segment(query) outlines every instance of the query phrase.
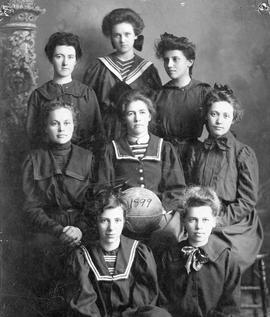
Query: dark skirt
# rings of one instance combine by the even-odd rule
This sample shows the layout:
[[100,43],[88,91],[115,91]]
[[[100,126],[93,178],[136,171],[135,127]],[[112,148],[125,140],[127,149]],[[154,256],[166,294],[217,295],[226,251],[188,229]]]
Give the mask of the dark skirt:
[[257,210],[253,210],[248,216],[244,218],[241,222],[223,227],[218,227],[214,229],[213,234],[219,239],[226,242],[230,247],[232,251],[239,263],[242,272],[246,270],[250,266],[254,263],[256,257],[260,250],[263,240],[263,231],[261,223],[256,211]]

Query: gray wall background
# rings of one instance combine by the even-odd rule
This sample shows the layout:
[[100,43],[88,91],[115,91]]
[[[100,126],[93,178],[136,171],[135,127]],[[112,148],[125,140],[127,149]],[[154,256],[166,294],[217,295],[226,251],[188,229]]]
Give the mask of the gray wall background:
[[[110,53],[112,49],[110,41],[103,36],[101,30],[101,23],[104,15],[113,9],[120,7],[129,7],[141,14],[146,26],[144,31],[145,43],[143,51],[139,54],[145,58],[153,61],[160,73],[163,83],[170,80],[163,69],[162,61],[156,59],[154,49],[155,40],[165,31],[180,36],[188,36],[197,46],[197,56],[193,72],[195,78],[212,84],[217,82],[230,84],[246,109],[244,119],[234,128],[239,139],[253,148],[258,156],[260,172],[260,184],[258,210],[262,220],[265,233],[265,239],[263,249],[268,251],[270,247],[270,168],[269,160],[270,154],[270,12],[260,15],[257,11],[259,4],[268,0],[35,0],[39,6],[46,9],[46,13],[38,18],[36,36],[37,67],[39,72],[39,85],[52,78],[52,68],[44,55],[44,47],[50,35],[57,31],[66,31],[75,33],[80,36],[84,54],[74,73],[74,78],[81,80],[87,66],[93,62],[96,57]],[[20,154],[27,150],[21,141],[27,139],[25,135],[12,134],[13,141],[5,147],[0,147],[0,219],[4,228],[3,232],[11,233],[10,241],[0,246],[3,257],[0,261],[0,289],[3,275],[7,277],[3,281],[4,290],[12,289],[11,293],[16,291],[25,296],[26,291],[18,287],[18,282],[21,278],[24,268],[24,260],[32,261],[23,256],[23,249],[29,249],[26,241],[16,241],[16,235],[21,223],[18,219],[25,218],[22,211],[22,197],[20,178]],[[3,311],[3,316],[15,316],[18,312],[22,316],[33,317],[29,313],[28,306],[33,304],[23,297],[17,297],[16,313],[10,315],[6,314],[13,307],[13,303]],[[270,259],[268,259],[267,267],[270,277]],[[2,82],[6,78],[0,78],[0,87]],[[1,4],[7,1],[0,0]]]
[[56,31],[70,31],[80,36],[84,54],[74,73],[74,78],[81,79],[87,66],[97,57],[111,52],[112,48],[109,40],[102,35],[101,24],[104,15],[116,7],[129,7],[141,14],[146,26],[144,31],[145,43],[143,50],[140,55],[154,62],[164,83],[169,80],[163,69],[162,61],[155,58],[154,43],[164,31],[177,35],[189,37],[197,46],[197,56],[194,68],[194,77],[212,84],[216,82],[226,83],[231,86],[241,101],[245,109],[244,119],[235,128],[239,139],[252,147],[257,154],[260,170],[260,192],[258,208],[266,233],[266,241],[270,234],[270,214],[269,210],[270,200],[270,166],[269,162],[270,150],[270,14],[258,14],[258,5],[264,1],[252,0],[157,0],[39,0],[37,2],[41,8],[46,8],[46,13],[38,18],[38,22],[36,46],[40,84],[50,79],[52,75],[52,69],[43,52],[44,46],[50,34]]

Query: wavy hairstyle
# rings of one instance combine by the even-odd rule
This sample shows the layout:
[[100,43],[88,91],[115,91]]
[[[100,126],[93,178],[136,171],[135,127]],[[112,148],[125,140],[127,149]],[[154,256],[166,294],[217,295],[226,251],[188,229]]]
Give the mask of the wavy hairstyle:
[[166,51],[177,50],[181,51],[188,60],[192,60],[193,62],[189,69],[189,74],[192,75],[192,72],[194,63],[196,56],[196,51],[195,53],[196,48],[195,44],[190,41],[187,37],[178,37],[172,34],[165,32],[164,34],[160,35],[160,40],[157,41],[155,46],[157,59],[158,58],[163,58]]
[[80,40],[78,36],[72,33],[62,32],[56,32],[51,35],[46,45],[44,50],[45,50],[46,55],[50,62],[52,62],[53,57],[56,46],[63,45],[70,46],[74,47],[76,54],[76,58],[77,60],[81,58],[82,56],[82,51],[80,43]]
[[117,188],[108,187],[104,186],[103,188],[99,188],[98,192],[86,202],[85,209],[85,214],[89,220],[89,224],[91,231],[92,238],[97,239],[99,238],[98,229],[98,219],[106,209],[113,209],[119,207],[123,208],[123,215],[125,220],[128,208],[128,205],[122,193],[121,189]]
[[201,186],[189,186],[185,191],[183,199],[183,208],[182,217],[185,218],[189,209],[193,207],[209,206],[212,210],[212,213],[214,217],[216,217],[220,216],[222,205],[215,191],[209,187]]
[[126,91],[124,95],[122,95],[121,100],[121,120],[125,125],[125,118],[127,106],[131,103],[138,100],[142,101],[146,105],[149,112],[151,116],[151,120],[149,124],[149,129],[154,129],[154,125],[156,112],[154,105],[151,99],[145,95],[142,91],[138,90],[128,90],[130,91]]
[[72,105],[62,101],[54,100],[56,101],[52,101],[45,103],[43,109],[42,107],[41,115],[40,120],[41,118],[41,126],[43,137],[44,139],[46,136],[46,126],[47,128],[49,114],[53,111],[57,109],[64,108],[70,110],[72,114],[73,121],[74,127],[74,132],[76,128],[77,127],[79,114],[76,108]]
[[203,108],[203,115],[205,119],[213,103],[217,102],[222,101],[228,102],[233,108],[233,123],[236,123],[242,120],[243,115],[244,111],[241,104],[240,103],[235,96],[232,89],[227,85],[223,85],[216,83],[215,82],[214,86],[206,95]]
[[103,34],[107,37],[111,36],[113,26],[117,24],[124,23],[130,23],[133,27],[135,35],[140,35],[145,26],[143,19],[133,10],[129,8],[117,8],[119,9],[115,9],[105,16],[102,23],[102,30]]

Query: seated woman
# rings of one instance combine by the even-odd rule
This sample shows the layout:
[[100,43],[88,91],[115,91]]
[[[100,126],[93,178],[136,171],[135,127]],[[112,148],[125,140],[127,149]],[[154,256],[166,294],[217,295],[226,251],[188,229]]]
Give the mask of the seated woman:
[[178,212],[181,207],[183,190],[185,186],[185,182],[181,164],[172,145],[149,132],[149,125],[154,113],[154,108],[151,100],[140,92],[135,90],[130,90],[122,98],[122,122],[124,131],[122,137],[117,140],[114,140],[106,146],[105,151],[104,158],[100,161],[98,173],[98,184],[102,186],[106,185],[115,186],[124,183],[127,188],[134,187],[144,187],[154,192],[160,199],[169,219],[174,215],[174,220],[178,219],[178,223],[175,227],[177,231],[174,234],[178,240],[179,230],[179,221],[180,217]]
[[[42,112],[43,124],[40,128],[43,133],[44,138],[43,147],[30,152],[25,161],[23,167],[23,188],[25,196],[24,211],[26,215],[26,222],[30,224],[30,230],[34,232],[38,248],[42,254],[48,246],[48,254],[47,258],[49,263],[53,262],[53,265],[47,264],[53,268],[53,275],[61,274],[62,268],[58,258],[57,247],[61,254],[66,247],[73,247],[81,243],[84,233],[88,232],[87,222],[83,214],[85,195],[89,187],[93,183],[92,162],[92,153],[78,146],[72,144],[71,141],[76,120],[74,107],[61,102],[54,102],[43,106]],[[41,266],[46,262],[42,257],[39,259]],[[43,280],[50,280],[46,276]],[[59,263],[57,271],[57,260]],[[56,251],[55,258],[53,255]]]
[[89,211],[93,225],[92,226],[96,231],[98,238],[97,242],[82,246],[74,250],[68,261],[67,270],[67,286],[66,299],[69,305],[69,312],[68,316],[92,316],[90,317],[109,316],[121,317],[142,316],[165,317],[170,316],[166,311],[156,306],[159,295],[159,289],[157,281],[156,266],[152,253],[145,245],[137,241],[125,237],[121,235],[125,220],[127,205],[121,194],[117,194],[110,190],[102,190],[95,198],[94,204]]
[[41,118],[43,108],[46,103],[57,100],[65,103],[72,104],[78,113],[77,124],[76,130],[73,135],[73,142],[85,148],[93,147],[98,142],[103,140],[103,128],[99,106],[95,93],[92,89],[76,80],[72,79],[72,74],[76,65],[82,54],[79,37],[71,33],[61,32],[57,32],[51,35],[45,47],[45,52],[48,59],[53,67],[53,77],[52,79],[33,91],[29,99],[28,105],[27,124],[27,133],[32,148],[38,148],[43,140],[42,137],[42,132],[40,128]]
[[188,159],[186,179],[188,184],[192,184],[205,186],[209,186],[215,190],[222,202],[222,216],[220,220],[221,226],[213,231],[215,235],[228,243],[240,264],[242,270],[244,270],[253,263],[260,249],[262,243],[263,235],[262,227],[256,209],[258,186],[258,165],[255,153],[250,147],[240,142],[230,130],[232,125],[241,120],[242,114],[242,109],[232,90],[226,86],[217,85],[207,94],[204,107],[204,112],[209,136],[203,143],[199,142],[190,147],[190,151]]
[[182,214],[184,225],[188,235],[188,239],[165,251],[161,258],[159,268],[160,287],[168,301],[166,304],[170,313],[175,317],[216,317],[220,316],[235,317],[240,315],[240,296],[241,274],[238,262],[232,253],[229,246],[225,242],[217,240],[211,233],[216,225],[221,207],[221,204],[216,194],[212,189],[206,187],[196,186],[187,189],[184,196],[184,209]]

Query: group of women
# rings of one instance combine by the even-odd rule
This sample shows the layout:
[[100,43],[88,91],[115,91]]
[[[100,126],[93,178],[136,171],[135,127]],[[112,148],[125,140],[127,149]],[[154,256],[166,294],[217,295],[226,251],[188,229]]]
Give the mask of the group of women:
[[[93,247],[91,222],[95,218],[102,238],[102,225],[113,221],[123,226],[124,214],[104,214],[123,205],[115,195],[102,195],[102,187],[118,188],[141,187],[149,189],[158,195],[164,207],[164,217],[155,238],[159,239],[165,230],[171,235],[168,243],[177,242],[185,236],[181,223],[182,196],[186,185],[204,185],[214,189],[222,202],[223,207],[218,226],[212,231],[216,238],[226,242],[235,254],[243,271],[254,261],[261,245],[263,235],[261,225],[255,209],[258,189],[258,169],[256,157],[252,149],[238,141],[231,129],[232,125],[242,118],[242,109],[231,89],[225,85],[212,86],[192,78],[192,71],[195,59],[195,45],[186,38],[164,33],[156,45],[156,55],[163,60],[165,69],[171,80],[163,86],[156,69],[152,63],[135,54],[134,49],[142,50],[144,21],[131,9],[121,8],[114,10],[104,17],[102,27],[103,34],[110,39],[115,52],[97,59],[85,73],[84,84],[72,78],[72,73],[82,54],[78,37],[72,33],[56,32],[50,38],[44,50],[54,69],[54,76],[50,81],[33,91],[28,103],[27,132],[32,149],[23,166],[23,187],[25,194],[24,210],[34,232],[44,234],[44,241],[54,247],[59,245],[66,249],[75,248],[77,253],[72,256],[71,267],[78,276],[78,262],[86,288],[83,298],[73,289],[70,302],[74,316],[134,316],[167,315],[157,307],[156,290],[147,289],[148,295],[143,295],[150,276],[155,281],[155,265],[151,250],[143,244],[138,245],[127,238],[121,240],[122,251],[116,254],[120,269],[118,273],[107,274],[108,258],[100,264],[102,252],[111,252],[102,241]],[[204,123],[209,135],[204,141],[197,140],[202,134]],[[152,248],[157,258],[161,245],[159,240]],[[99,207],[89,208],[88,200],[100,202]],[[120,281],[124,274],[129,282],[123,286]],[[153,271],[150,275],[141,274],[148,269]],[[100,287],[90,284],[90,279],[95,281]],[[139,277],[143,280],[141,285],[137,285]],[[84,301],[95,305],[82,305]],[[113,249],[119,248],[119,242]],[[65,254],[61,261],[66,261]],[[114,283],[110,288],[107,283]]]

